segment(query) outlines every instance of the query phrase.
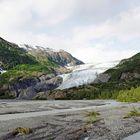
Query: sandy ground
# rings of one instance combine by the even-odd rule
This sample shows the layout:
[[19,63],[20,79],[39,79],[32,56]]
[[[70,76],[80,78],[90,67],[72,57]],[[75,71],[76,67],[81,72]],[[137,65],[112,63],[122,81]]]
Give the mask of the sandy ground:
[[[140,119],[135,117],[128,119],[122,119],[132,108],[134,106],[140,110],[140,103],[129,104],[125,103],[120,103],[113,101],[94,100],[86,101],[87,100],[79,101],[28,101],[4,100],[0,100],[0,140],[120,140],[139,131],[140,129]],[[28,135],[19,135],[13,136],[11,133],[13,129],[18,127],[25,127],[30,128],[34,131]],[[91,121],[91,118],[86,116],[87,113],[93,111],[99,112],[101,114],[97,118],[98,121],[95,122]],[[127,140],[131,140],[131,137],[124,139]],[[136,134],[135,138],[138,136]]]

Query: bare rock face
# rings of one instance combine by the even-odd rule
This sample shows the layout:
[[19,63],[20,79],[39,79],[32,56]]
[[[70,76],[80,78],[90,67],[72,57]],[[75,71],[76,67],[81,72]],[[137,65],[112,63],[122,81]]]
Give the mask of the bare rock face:
[[57,91],[53,90],[55,91],[50,91],[46,92],[48,91],[44,92],[40,92],[33,98],[38,99],[45,99],[50,100],[59,99],[60,100],[66,97],[66,93],[63,92],[63,90],[55,90]]
[[128,72],[126,73],[122,73],[121,78],[119,79],[123,80],[127,80],[140,79],[140,74],[138,73],[132,73]]
[[26,80],[19,83],[19,82],[15,84],[13,85],[15,86],[11,86],[11,93],[15,95],[17,99],[31,99],[35,97],[39,92],[46,92],[50,90],[52,90],[58,87],[62,82],[62,78],[60,77],[54,77],[54,76],[49,78],[50,75],[42,77],[41,78],[41,79],[38,78]]
[[44,93],[49,91],[50,90],[57,89],[55,88],[59,87],[63,80],[62,78],[57,76],[58,75],[52,74],[46,74],[48,75],[43,75],[39,77],[37,77],[21,80],[17,82],[13,83],[15,84],[9,84],[11,85],[6,84],[2,86],[0,86],[0,93],[6,94],[10,96],[14,97],[18,99],[33,99],[38,93],[43,92],[44,92]]
[[77,59],[67,52],[63,50],[61,50],[58,52],[49,51],[48,50],[47,55],[50,60],[52,60],[58,64],[62,66],[68,66],[66,65],[73,66],[83,64],[83,62]]
[[100,73],[94,81],[94,83],[107,83],[111,77],[109,74],[106,74],[102,73],[101,75]]

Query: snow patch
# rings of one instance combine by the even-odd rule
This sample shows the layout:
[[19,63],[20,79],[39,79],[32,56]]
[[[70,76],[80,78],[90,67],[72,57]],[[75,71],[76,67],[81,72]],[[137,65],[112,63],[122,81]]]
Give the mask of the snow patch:
[[0,74],[3,74],[4,73],[8,71],[2,69],[1,67],[0,69]]
[[57,50],[50,48],[40,46],[36,46],[24,44],[18,44],[19,47],[24,49],[27,50],[31,51],[32,50],[37,49],[35,50],[40,50],[48,52],[60,52],[62,50]]

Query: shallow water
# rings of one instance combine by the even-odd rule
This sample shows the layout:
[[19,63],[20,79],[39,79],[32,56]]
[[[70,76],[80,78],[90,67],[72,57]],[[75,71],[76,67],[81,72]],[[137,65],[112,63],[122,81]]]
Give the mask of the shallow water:
[[130,136],[123,139],[124,140],[140,140],[140,132],[138,132]]

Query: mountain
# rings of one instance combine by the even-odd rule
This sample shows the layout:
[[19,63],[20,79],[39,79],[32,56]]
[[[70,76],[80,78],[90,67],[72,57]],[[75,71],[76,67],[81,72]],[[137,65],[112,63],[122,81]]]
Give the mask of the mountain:
[[34,60],[34,58],[25,51],[22,49],[18,47],[19,46],[13,43],[11,43],[1,38],[0,39],[0,67],[4,68],[2,69],[7,69],[12,68],[19,64],[36,64],[37,62],[38,61]]
[[37,76],[35,75],[41,74],[45,72],[47,72],[51,69],[59,66],[54,62],[52,61],[47,59],[47,57],[45,58],[44,59],[46,63],[43,65],[41,60],[34,56],[30,54],[24,49],[19,47],[17,44],[9,42],[1,38],[0,39],[0,67],[2,72],[5,70],[7,70],[7,72],[1,75],[0,78],[1,86],[3,82],[4,83],[8,83],[15,82],[16,80],[32,76]]
[[34,97],[38,92],[42,92],[44,91],[51,90],[58,87],[62,82],[62,78],[61,77],[57,77],[57,75],[69,72],[69,70],[64,66],[82,64],[83,62],[75,58],[70,54],[64,51],[59,51],[57,52],[53,50],[48,48],[46,49],[42,47],[32,47],[28,45],[24,45],[20,46],[14,43],[9,42],[1,38],[0,39],[0,98],[9,98],[13,97],[30,99]]
[[[119,93],[119,91],[133,88],[140,86],[140,53],[139,53],[130,58],[120,61],[120,63],[114,67],[104,71],[105,72],[101,73],[95,77],[93,73],[93,75],[91,75],[93,82],[89,81],[92,83],[74,87],[68,88],[62,83],[58,89],[54,91],[50,91],[48,94],[45,93],[36,98],[53,99],[101,99],[116,99]],[[82,76],[86,79],[87,77],[84,75]],[[77,80],[76,78],[75,82]],[[63,88],[62,86],[63,84]]]
[[25,45],[20,45],[20,47],[25,49],[28,53],[35,57],[37,58],[35,59],[42,61],[40,62],[45,63],[46,59],[52,61],[61,66],[72,66],[84,64],[83,62],[79,60],[74,57],[69,53],[63,50],[59,50],[59,51],[49,48],[45,48],[40,46],[32,46],[24,44]]

